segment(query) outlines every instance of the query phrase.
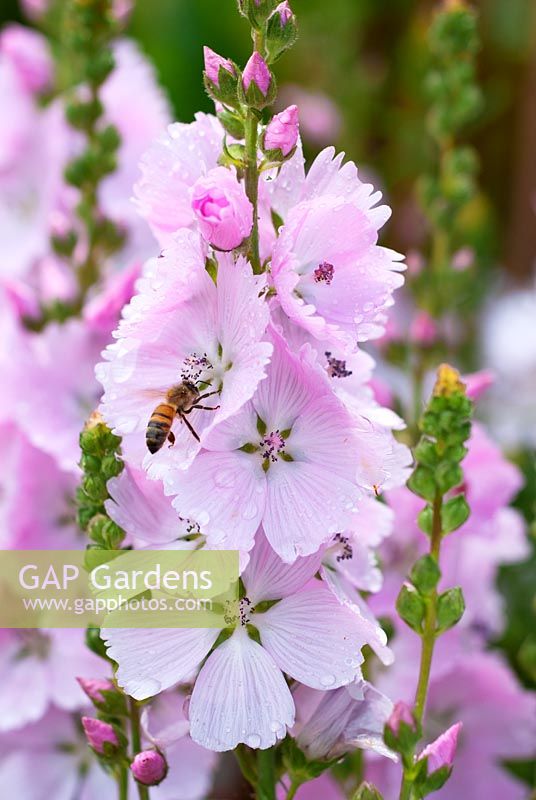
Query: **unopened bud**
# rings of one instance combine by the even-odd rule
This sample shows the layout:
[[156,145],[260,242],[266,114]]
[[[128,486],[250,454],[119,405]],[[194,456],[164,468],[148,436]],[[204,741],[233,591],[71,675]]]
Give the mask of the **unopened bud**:
[[219,78],[219,72],[221,68],[228,72],[231,76],[236,76],[236,71],[233,64],[230,60],[223,57],[218,54],[210,48],[206,46],[203,49],[204,57],[205,73],[208,78],[218,88],[220,87]]
[[203,49],[204,55],[204,76],[205,88],[214,101],[235,107],[237,103],[238,70],[231,60],[223,57],[216,53],[206,45]]
[[449,365],[444,363],[439,366],[433,393],[436,396],[444,396],[448,397],[456,393],[465,394],[465,386],[461,379],[460,374],[456,369]]
[[463,724],[459,721],[442,734],[424,749],[419,756],[419,760],[426,758],[428,759],[428,775],[445,767],[450,769],[452,767],[456,751],[458,736]]
[[395,705],[393,710],[384,728],[384,740],[387,747],[396,752],[400,753],[404,756],[409,756],[412,752],[421,735],[421,728],[409,707],[405,702],[399,701]]
[[162,754],[155,750],[148,750],[139,753],[135,756],[130,766],[133,775],[137,782],[146,786],[156,786],[165,778],[168,770],[168,766],[166,760]]
[[78,677],[76,679],[82,689],[92,702],[99,704],[103,704],[106,702],[106,698],[100,693],[103,691],[114,691],[115,687],[111,681],[107,679],[86,679]]
[[242,76],[242,86],[245,96],[246,102],[251,106],[259,109],[264,107],[272,101],[275,94],[275,82],[271,73],[265,61],[258,51],[254,51],[247,63]]
[[402,701],[398,701],[395,705],[391,714],[386,723],[387,727],[392,731],[395,736],[399,735],[401,723],[403,723],[413,729],[415,728],[415,720],[411,710],[407,704]]
[[275,9],[268,20],[266,34],[266,46],[269,56],[270,61],[276,60],[281,54],[292,46],[296,40],[298,32],[296,18],[287,0],[283,1]]
[[294,149],[297,143],[299,130],[298,115],[298,109],[296,105],[291,105],[283,111],[275,115],[269,123],[265,131],[263,145],[265,151],[279,151],[283,157],[287,157]]
[[111,724],[95,718],[86,717],[82,717],[82,724],[88,743],[93,750],[100,755],[111,755],[121,746],[115,730]]

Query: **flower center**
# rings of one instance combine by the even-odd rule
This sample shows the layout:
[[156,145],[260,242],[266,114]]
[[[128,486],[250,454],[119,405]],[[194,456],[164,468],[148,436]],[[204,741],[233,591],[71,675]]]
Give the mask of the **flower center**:
[[348,537],[342,535],[341,533],[337,533],[334,537],[334,542],[337,542],[337,550],[336,561],[340,562],[352,559],[353,555],[353,549]]
[[264,436],[260,442],[260,447],[262,451],[263,459],[274,462],[276,462],[279,454],[283,451],[286,444],[286,442],[278,429]]
[[193,352],[184,359],[181,374],[182,381],[188,381],[193,383],[197,382],[202,374],[207,370],[212,370],[213,366],[209,360],[205,352],[203,355]]
[[218,192],[214,192],[203,198],[199,206],[199,210],[202,217],[209,220],[220,221],[223,216],[223,210],[229,206],[229,202],[223,193]]
[[351,376],[353,372],[346,369],[346,361],[338,359],[332,356],[331,352],[327,351],[326,350],[325,355],[328,363],[327,370],[329,377],[343,378]]
[[242,627],[246,627],[250,622],[250,613],[254,611],[251,602],[247,596],[245,596],[236,603],[236,601],[228,601],[225,606],[224,619],[225,623],[229,626],[237,626],[239,623]]
[[327,262],[322,262],[314,271],[314,279],[317,284],[323,282],[330,286],[334,276],[334,266]]

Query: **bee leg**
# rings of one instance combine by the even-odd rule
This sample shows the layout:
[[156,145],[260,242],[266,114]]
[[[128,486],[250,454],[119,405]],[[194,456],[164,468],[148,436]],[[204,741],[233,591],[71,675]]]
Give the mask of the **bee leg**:
[[219,405],[215,407],[211,407],[199,405],[194,405],[187,411],[182,413],[190,413],[190,411],[194,409],[215,411],[221,407]]
[[215,394],[219,394],[218,390],[216,390],[211,392],[203,394],[198,397],[196,402],[200,402],[199,401]]
[[168,447],[170,448],[175,444],[176,438],[173,432],[171,430],[168,435],[168,439],[169,443]]
[[183,413],[180,413],[179,415],[181,419],[186,425],[194,437],[200,443],[200,439],[198,435],[192,426],[186,418]]

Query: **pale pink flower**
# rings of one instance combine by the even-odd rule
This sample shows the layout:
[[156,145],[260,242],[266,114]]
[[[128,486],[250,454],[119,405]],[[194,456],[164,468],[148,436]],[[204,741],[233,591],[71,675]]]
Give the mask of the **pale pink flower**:
[[353,419],[333,394],[325,378],[312,368],[307,351],[295,356],[287,350],[283,341],[273,330],[274,353],[265,379],[260,383],[254,396],[238,413],[212,428],[204,437],[202,450],[186,472],[168,472],[164,477],[166,490],[175,496],[174,504],[181,516],[197,521],[212,546],[250,550],[258,527],[262,523],[267,537],[274,550],[285,560],[291,562],[298,556],[312,553],[335,533],[346,528],[356,512],[361,492],[357,485],[359,474],[359,444]]
[[280,149],[284,157],[287,156],[297,145],[299,131],[298,116],[298,106],[292,105],[276,115],[270,120],[264,135],[264,148],[267,150],[275,150]]
[[195,183],[192,190],[192,208],[202,236],[207,242],[218,250],[229,251],[239,246],[250,233],[253,223],[253,207],[233,171],[224,167],[217,167],[209,172]]
[[1,632],[0,665],[0,732],[19,728],[31,722],[39,720],[52,705],[65,710],[73,711],[88,705],[88,699],[76,681],[76,676],[82,674],[97,674],[102,671],[103,661],[85,647],[83,629],[59,629],[50,631],[27,630],[7,630]]
[[366,682],[359,681],[332,691],[319,691],[300,685],[292,692],[296,707],[296,722],[291,732],[300,748],[311,760],[336,758],[356,748],[373,751],[396,760],[396,756],[383,743],[383,730],[393,706],[392,702]]
[[291,320],[303,327],[317,339],[329,341],[351,351],[357,343],[381,335],[386,319],[386,310],[392,303],[392,292],[404,282],[399,272],[402,267],[398,262],[401,256],[377,244],[378,231],[391,213],[386,206],[375,207],[382,195],[359,180],[355,166],[351,161],[342,166],[342,155],[336,157],[333,148],[327,148],[315,159],[302,185],[298,203],[288,211],[273,251],[271,271],[281,307]]
[[419,311],[412,320],[409,331],[409,336],[411,341],[424,346],[428,346],[434,343],[438,334],[437,325],[431,316],[426,311]]
[[463,375],[463,381],[466,387],[466,393],[469,398],[475,402],[481,399],[483,395],[485,395],[489,388],[495,383],[496,377],[492,370],[484,369],[477,372]]
[[270,85],[272,80],[270,71],[266,63],[258,51],[254,51],[247,63],[244,69],[242,79],[244,90],[247,91],[252,82],[256,84],[262,95],[267,96]]
[[[202,381],[217,393],[207,399],[207,407],[220,407],[215,411],[194,410],[187,419],[203,441],[205,431],[239,410],[252,395],[263,376],[273,346],[262,339],[269,319],[267,304],[259,297],[265,278],[253,276],[250,266],[241,258],[235,265],[231,256],[218,255],[218,286],[206,272],[203,252],[197,235],[183,231],[157,262],[158,273],[146,282],[125,312],[125,322],[120,325],[116,342],[103,353],[106,361],[97,367],[97,375],[105,389],[101,409],[108,424],[120,435],[135,433],[143,440],[152,411],[165,397],[166,391],[181,380]],[[173,427],[177,442],[171,449],[165,446],[154,456],[146,455],[152,474],[165,474],[171,466],[184,470],[201,446],[178,417]],[[167,306],[158,302],[161,296]],[[140,325],[132,323],[139,318]]]
[[34,93],[40,92],[48,88],[52,80],[53,70],[53,61],[46,40],[39,34],[29,28],[16,24],[11,24],[2,29],[0,36],[0,58],[6,58],[10,61],[22,84],[29,92]]
[[214,116],[198,114],[191,124],[173,123],[152,145],[142,157],[140,164],[142,176],[134,188],[138,209],[149,225],[162,248],[168,245],[172,234],[181,228],[193,226],[195,218],[191,203],[191,189],[198,179],[216,167],[222,148],[224,133],[222,126]]
[[204,46],[203,51],[205,72],[209,80],[219,88],[219,69],[222,68],[232,75],[235,75],[235,69],[231,61],[214,52],[211,48]]
[[[232,749],[241,741],[251,747],[265,749],[283,737],[294,721],[294,703],[283,673],[312,688],[323,690],[334,689],[352,682],[360,675],[361,648],[369,639],[369,629],[355,614],[343,607],[322,583],[312,579],[320,564],[318,555],[300,559],[292,566],[287,565],[275,555],[261,535],[242,578],[246,594],[239,603],[233,634],[211,652],[219,634],[218,629],[178,630],[103,630],[103,636],[109,647],[109,655],[119,664],[117,679],[126,691],[137,699],[144,699],[189,677],[207,656],[195,683],[188,711],[192,738],[205,747],[218,751]],[[246,628],[249,623],[259,631],[261,645],[251,639]],[[265,611],[256,611],[256,606],[267,600],[278,600]]]

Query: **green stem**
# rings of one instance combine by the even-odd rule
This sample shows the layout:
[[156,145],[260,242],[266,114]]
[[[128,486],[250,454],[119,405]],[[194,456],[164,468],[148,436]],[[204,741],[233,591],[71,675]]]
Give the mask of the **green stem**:
[[[422,725],[425,709],[436,637],[437,613],[437,605],[438,593],[435,589],[426,600],[426,611],[422,635],[421,654],[418,680],[415,698],[414,715],[419,725]],[[433,504],[433,515],[430,553],[439,564],[442,534],[441,513],[443,499],[441,494],[437,494]],[[400,800],[411,800],[412,796],[413,774],[413,763],[414,759],[413,753],[407,764],[404,765],[400,795]]]
[[298,790],[302,784],[298,780],[294,779],[291,784],[286,797],[286,800],[293,800]]
[[275,774],[275,752],[274,748],[270,748],[263,750],[259,750],[257,758],[258,772],[257,800],[275,800],[276,775]]
[[259,252],[258,206],[258,184],[259,178],[257,144],[258,138],[258,123],[257,118],[253,110],[249,109],[247,115],[245,129],[246,162],[245,181],[245,185],[246,193],[253,207],[253,225],[250,236],[249,243],[249,256],[254,273],[261,274],[261,266]]
[[[139,708],[137,702],[131,698],[129,702],[130,714],[131,740],[133,754],[135,755],[141,751],[141,742],[140,721]],[[144,786],[137,782],[139,800],[150,800],[148,787]]]
[[240,768],[240,770],[244,778],[250,783],[252,787],[255,787],[257,782],[256,766],[254,760],[253,751],[248,750],[240,744],[233,752]]
[[118,787],[118,800],[128,800],[128,770],[126,766],[121,766],[118,773],[117,777]]

